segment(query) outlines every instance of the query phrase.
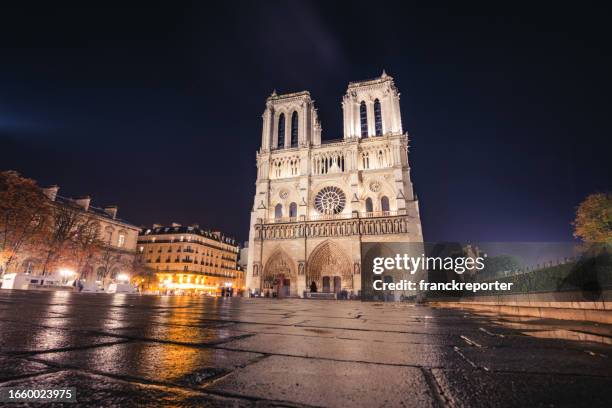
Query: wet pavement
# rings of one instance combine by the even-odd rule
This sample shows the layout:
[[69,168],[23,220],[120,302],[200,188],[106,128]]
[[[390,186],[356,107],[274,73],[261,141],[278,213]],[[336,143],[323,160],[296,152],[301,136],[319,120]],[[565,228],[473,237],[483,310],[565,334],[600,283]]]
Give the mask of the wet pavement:
[[529,407],[573,406],[612,407],[612,326],[529,318],[510,318],[404,304],[317,300],[169,297],[0,290],[0,387],[77,387],[78,406],[204,406],[223,407],[312,406],[357,407],[504,406]]

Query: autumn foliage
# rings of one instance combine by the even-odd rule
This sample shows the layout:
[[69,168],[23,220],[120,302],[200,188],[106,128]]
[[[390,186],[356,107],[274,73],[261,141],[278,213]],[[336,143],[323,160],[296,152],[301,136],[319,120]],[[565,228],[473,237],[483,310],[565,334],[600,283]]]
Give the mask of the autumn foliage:
[[59,266],[68,267],[80,273],[92,258],[106,247],[100,239],[100,224],[95,218],[91,217],[76,204],[67,203],[57,204],[49,199],[35,181],[21,176],[15,171],[0,172],[0,272],[7,272],[22,255],[34,256],[41,261],[42,273],[47,274],[56,270]]
[[575,227],[574,236],[581,239],[588,244],[599,244],[612,245],[612,194],[608,193],[599,193],[589,195],[577,208],[575,221],[571,224]]

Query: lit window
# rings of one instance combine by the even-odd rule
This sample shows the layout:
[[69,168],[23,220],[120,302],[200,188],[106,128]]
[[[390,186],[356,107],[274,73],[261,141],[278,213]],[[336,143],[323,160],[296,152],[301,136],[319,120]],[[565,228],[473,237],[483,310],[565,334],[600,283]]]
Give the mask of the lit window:
[[123,234],[119,234],[118,239],[118,247],[123,247],[125,244],[125,235]]

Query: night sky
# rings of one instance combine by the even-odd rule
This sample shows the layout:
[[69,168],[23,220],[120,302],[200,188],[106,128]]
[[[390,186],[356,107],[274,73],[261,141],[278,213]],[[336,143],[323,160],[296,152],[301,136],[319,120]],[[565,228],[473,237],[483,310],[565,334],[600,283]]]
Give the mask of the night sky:
[[400,91],[404,129],[410,133],[412,176],[419,199],[426,241],[572,241],[572,221],[576,205],[589,193],[611,190],[612,153],[610,13],[576,3],[565,10],[560,2],[537,6],[532,2],[523,8],[463,4],[427,8],[382,2],[288,2],[169,2],[129,8],[122,4],[80,2],[76,5],[32,5],[0,10],[0,169],[14,169],[44,185],[58,184],[64,196],[92,195],[95,205],[119,205],[119,216],[139,225],[175,222],[219,229],[246,241],[255,180],[255,153],[261,141],[261,116],[267,96],[276,88],[279,93],[309,90],[319,110],[324,139],[342,138],[341,100],[349,81],[378,77],[383,68],[394,77]]

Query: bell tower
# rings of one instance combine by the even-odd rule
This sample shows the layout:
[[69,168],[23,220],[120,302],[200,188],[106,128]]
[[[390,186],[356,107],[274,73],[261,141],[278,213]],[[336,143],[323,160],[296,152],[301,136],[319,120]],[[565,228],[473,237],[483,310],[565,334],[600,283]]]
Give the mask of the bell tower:
[[266,152],[274,150],[296,147],[303,147],[321,144],[321,126],[317,116],[317,111],[308,91],[279,95],[274,91],[267,99],[263,116],[261,152]]
[[361,138],[380,136],[391,134],[403,134],[399,100],[400,94],[395,86],[393,78],[383,71],[380,77],[369,80],[349,83],[347,91],[342,100],[344,127],[344,139]]

